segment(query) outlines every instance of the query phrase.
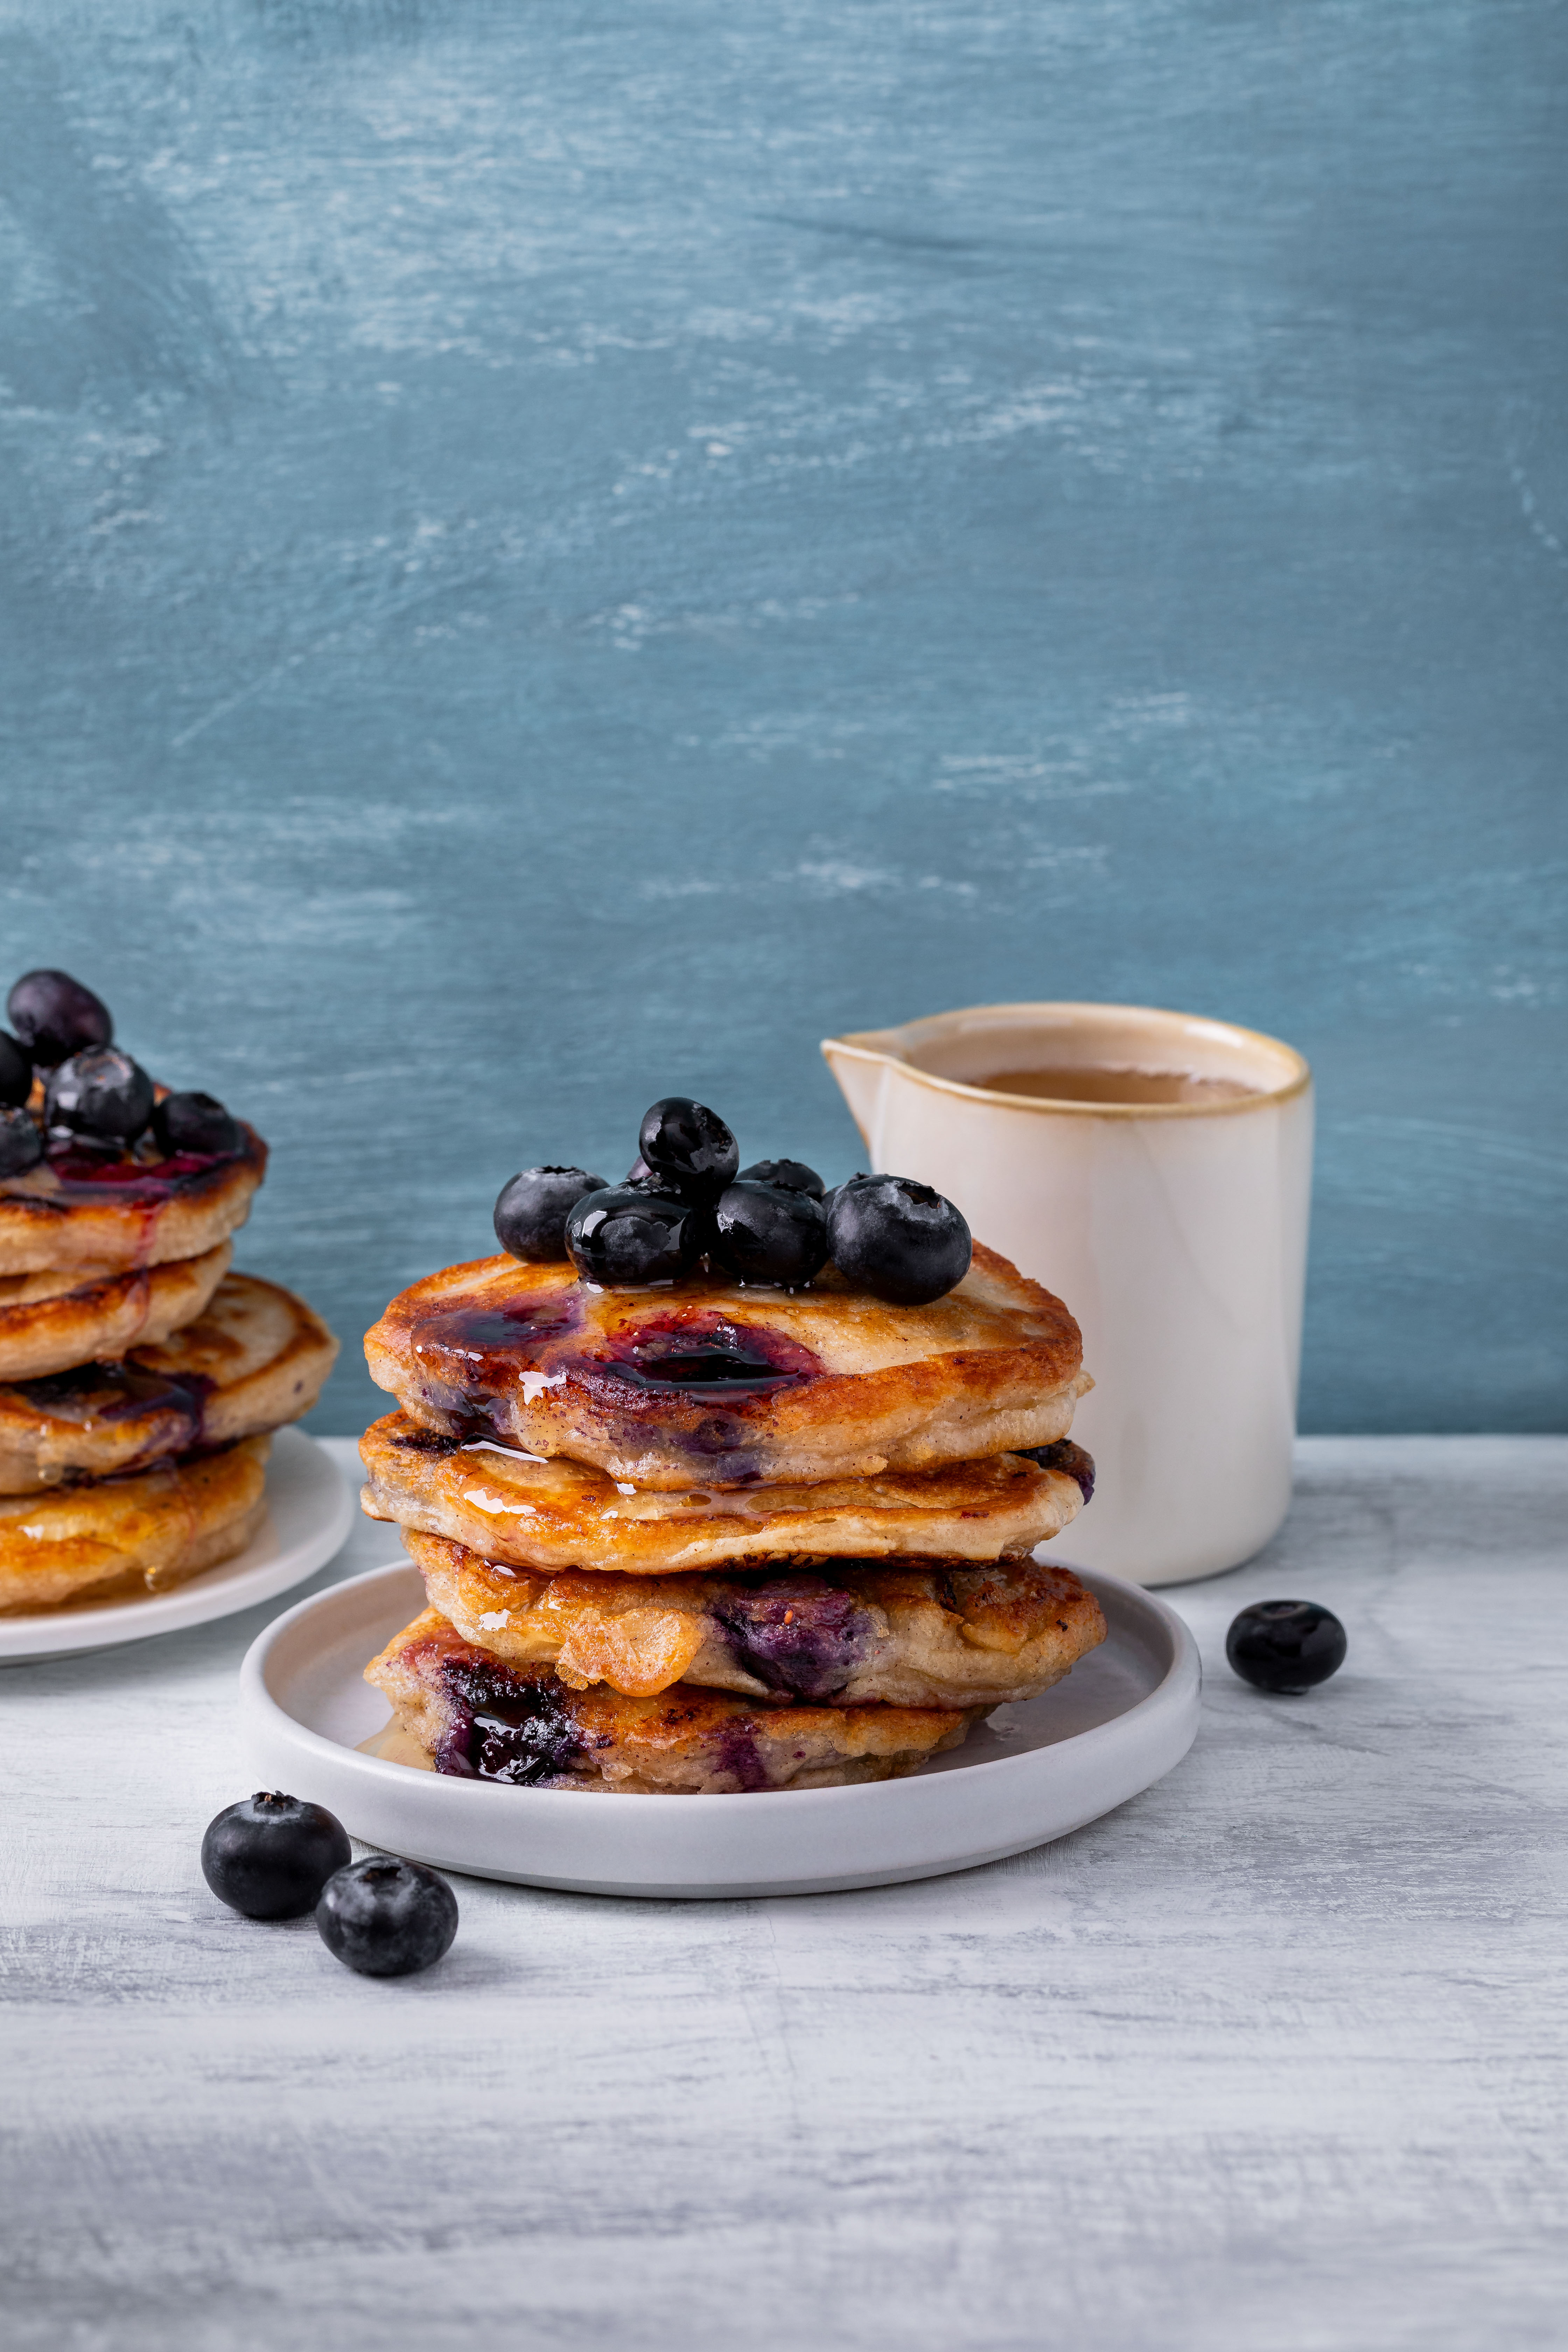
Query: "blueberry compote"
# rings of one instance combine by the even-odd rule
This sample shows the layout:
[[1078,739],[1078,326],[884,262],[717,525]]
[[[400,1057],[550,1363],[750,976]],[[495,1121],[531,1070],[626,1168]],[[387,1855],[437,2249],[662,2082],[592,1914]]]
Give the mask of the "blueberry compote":
[[199,1444],[205,1402],[216,1384],[205,1374],[185,1373],[174,1378],[126,1363],[95,1363],[13,1384],[14,1392],[43,1416],[83,1427],[110,1425],[137,1417],[171,1416],[173,1426],[169,1433],[174,1450],[184,1451]]
[[807,1700],[825,1700],[843,1691],[869,1654],[875,1636],[874,1620],[856,1596],[813,1574],[776,1577],[731,1594],[716,1605],[715,1613],[724,1627],[735,1662],[773,1691]]
[[767,1391],[793,1384],[821,1368],[817,1357],[781,1332],[750,1325],[736,1325],[721,1316],[698,1312],[642,1318],[628,1331],[616,1336],[612,1354],[598,1360],[599,1370],[644,1391],[696,1390],[705,1396]]
[[1023,1458],[1035,1463],[1043,1468],[1063,1471],[1078,1482],[1085,1506],[1092,1499],[1095,1487],[1095,1466],[1093,1459],[1084,1448],[1068,1438],[1037,1448],[1018,1449]]
[[536,1681],[476,1657],[455,1657],[445,1661],[441,1675],[454,1705],[455,1719],[436,1751],[436,1769],[442,1773],[521,1786],[539,1784],[568,1770],[583,1744],[562,1687],[552,1679]]

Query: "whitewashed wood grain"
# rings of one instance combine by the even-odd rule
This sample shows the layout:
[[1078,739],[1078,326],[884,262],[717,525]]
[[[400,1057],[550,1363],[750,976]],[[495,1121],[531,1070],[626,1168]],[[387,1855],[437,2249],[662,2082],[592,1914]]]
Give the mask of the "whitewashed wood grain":
[[[721,1906],[621,1903],[458,1881],[463,1927],[449,1961],[423,1979],[377,1986],[343,1972],[305,1924],[263,1928],[224,1913],[200,1882],[196,1845],[208,1815],[242,1790],[231,1704],[237,1658],[264,1613],[94,1659],[8,1671],[2,1676],[5,2330],[11,2346],[224,2352],[229,2347],[495,2345],[1077,2347],[1182,2352],[1539,2346],[1560,2342],[1568,2273],[1563,2227],[1567,1440],[1313,1440],[1287,1530],[1258,1565],[1173,1596],[1201,1638],[1210,1677],[1198,1747],[1169,1781],[1076,1837],[1014,1862],[900,1890]],[[1258,1697],[1225,1669],[1223,1629],[1245,1600],[1285,1591],[1326,1600],[1347,1622],[1352,1655],[1333,1685],[1298,1702]],[[328,1577],[385,1556],[385,1534],[366,1527]]]

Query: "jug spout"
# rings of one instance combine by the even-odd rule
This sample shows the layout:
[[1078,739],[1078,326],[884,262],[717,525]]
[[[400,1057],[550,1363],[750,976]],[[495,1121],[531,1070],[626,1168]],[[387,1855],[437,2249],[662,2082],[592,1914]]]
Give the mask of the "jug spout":
[[895,1032],[854,1033],[821,1041],[820,1048],[833,1073],[871,1155],[871,1165],[875,1168],[884,1103],[890,1076],[898,1066],[898,1057],[888,1050]]

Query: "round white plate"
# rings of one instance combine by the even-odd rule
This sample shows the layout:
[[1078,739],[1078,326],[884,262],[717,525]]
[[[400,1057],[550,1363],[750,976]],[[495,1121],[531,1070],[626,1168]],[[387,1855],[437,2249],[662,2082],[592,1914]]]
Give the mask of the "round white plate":
[[275,1433],[267,1475],[268,1517],[260,1533],[244,1551],[168,1591],[132,1600],[30,1616],[0,1617],[0,1665],[87,1653],[197,1625],[239,1612],[291,1588],[332,1557],[345,1541],[354,1518],[354,1496],[332,1460],[310,1436],[292,1427]]
[[1153,1783],[1183,1759],[1197,1730],[1201,1676],[1197,1647],[1182,1620],[1157,1598],[1111,1575],[1082,1572],[1108,1616],[1109,1640],[1041,1698],[1000,1709],[963,1748],[903,1780],[841,1788],[713,1796],[610,1797],[585,1791],[502,1787],[412,1769],[356,1751],[387,1722],[386,1700],[363,1679],[363,1665],[426,1604],[419,1573],[405,1562],[362,1575],[299,1603],[258,1637],[242,1664],[241,1735],[260,1786],[277,1787],[327,1806],[362,1843],[460,1873],[572,1890],[639,1896],[731,1897],[825,1891],[891,1883],[958,1870],[1037,1846],[1096,1819]]

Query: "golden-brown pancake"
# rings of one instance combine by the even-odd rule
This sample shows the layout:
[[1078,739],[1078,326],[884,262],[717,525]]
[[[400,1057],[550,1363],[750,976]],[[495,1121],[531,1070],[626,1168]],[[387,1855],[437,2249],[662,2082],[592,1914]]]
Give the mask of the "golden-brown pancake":
[[425,1578],[428,1601],[464,1638],[514,1666],[548,1666],[572,1690],[602,1684],[627,1696],[654,1696],[679,1681],[765,1699],[946,1708],[989,1706],[1032,1698],[1054,1685],[1106,1636],[1099,1604],[1067,1569],[1028,1560],[988,1564],[909,1562],[885,1567],[816,1562],[808,1569],[749,1575],[632,1576],[570,1571],[542,1576],[485,1560],[461,1545],[405,1529],[403,1542]]
[[1020,1556],[1058,1533],[1080,1509],[1083,1490],[1075,1475],[1006,1454],[926,1471],[885,1472],[877,1477],[734,1487],[640,1488],[561,1455],[544,1461],[494,1444],[437,1435],[398,1412],[373,1423],[359,1449],[370,1482],[361,1496],[367,1516],[451,1538],[493,1559],[542,1570],[576,1568],[647,1576],[810,1555],[868,1559],[915,1555],[982,1560]]
[[901,1776],[963,1740],[980,1711],[888,1706],[753,1706],[745,1700],[682,1685],[656,1696],[629,1697],[604,1687],[574,1692],[546,1668],[517,1668],[468,1642],[433,1608],[401,1631],[365,1671],[365,1678],[386,1695],[396,1724],[442,1771],[510,1785],[639,1793],[722,1793],[835,1786]]
[[314,1404],[337,1353],[338,1343],[313,1310],[282,1286],[232,1271],[222,1278],[204,1312],[156,1345],[135,1348],[121,1363],[89,1362],[46,1378],[0,1387],[0,1494],[25,1493],[78,1479],[111,1476],[195,1448],[216,1446],[295,1421]]
[[0,1500],[0,1614],[29,1613],[73,1603],[107,1601],[163,1591],[241,1551],[259,1530],[265,1517],[265,1468],[270,1440],[258,1435],[221,1452],[179,1463],[163,1463],[136,1475]]
[[0,1181],[0,1276],[76,1268],[78,1279],[207,1255],[244,1223],[267,1166],[267,1146],[252,1129],[242,1125],[244,1149],[237,1155],[177,1154],[161,1158],[150,1135],[118,1158],[88,1150],[56,1151],[26,1173]]
[[99,1359],[120,1360],[133,1347],[156,1345],[205,1311],[228,1267],[232,1247],[226,1238],[198,1258],[163,1263],[85,1279],[77,1272],[0,1276],[0,1381],[29,1381],[72,1369]]
[[928,1306],[896,1307],[852,1287],[832,1268],[807,1289],[793,1293],[737,1285],[700,1272],[668,1286],[610,1290],[580,1281],[569,1265],[525,1265],[502,1255],[444,1270],[403,1292],[365,1336],[371,1374],[417,1423],[444,1434],[489,1435],[532,1453],[591,1463],[616,1479],[658,1489],[868,1477],[1045,1444],[1066,1435],[1077,1398],[1088,1387],[1078,1326],[1061,1303],[996,1255],[976,1244],[969,1274],[947,1295]]

